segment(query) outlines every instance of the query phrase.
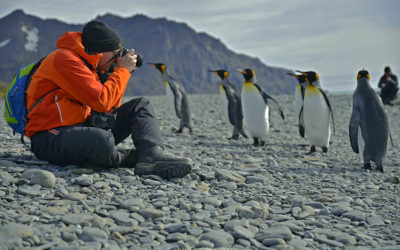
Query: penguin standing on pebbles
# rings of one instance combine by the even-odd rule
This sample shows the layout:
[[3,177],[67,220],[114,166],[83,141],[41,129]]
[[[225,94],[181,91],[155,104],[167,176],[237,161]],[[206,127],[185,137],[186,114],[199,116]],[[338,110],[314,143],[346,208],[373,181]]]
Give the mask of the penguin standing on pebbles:
[[383,172],[383,161],[385,157],[387,148],[387,143],[389,135],[389,129],[388,118],[383,106],[383,103],[369,83],[370,77],[369,73],[365,70],[358,71],[357,80],[357,86],[353,95],[353,107],[349,127],[349,133],[351,146],[354,152],[357,153],[362,152],[363,160],[365,169],[371,169],[371,161],[375,162],[378,170]]
[[224,70],[209,70],[209,72],[215,73],[221,78],[220,89],[220,94],[222,102],[222,106],[225,111],[227,107],[229,121],[234,127],[231,139],[237,140],[239,138],[239,134],[242,134],[243,137],[248,138],[243,128],[243,116],[241,100],[240,95],[235,86],[231,82],[228,77],[228,72]]
[[281,116],[284,121],[284,116],[283,112],[281,108],[275,99],[274,99],[263,90],[262,87],[257,84],[256,78],[254,70],[248,68],[243,70],[237,70],[244,76],[245,80],[243,84],[243,88],[241,96],[244,116],[246,127],[250,134],[253,138],[254,142],[253,146],[264,146],[269,129],[269,106],[270,100],[277,104]]
[[329,101],[328,97],[324,91],[319,86],[319,77],[317,73],[312,71],[305,72],[297,71],[306,76],[309,82],[305,92],[303,108],[301,109],[299,117],[304,116],[304,117],[299,119],[304,119],[305,129],[305,133],[310,143],[310,153],[316,152],[316,146],[321,147],[324,153],[328,153],[328,150],[331,132],[330,131],[330,118],[332,118],[334,133],[335,131],[334,120],[331,105]]
[[172,104],[174,102],[175,112],[178,118],[181,119],[179,129],[175,132],[182,133],[184,127],[188,128],[191,134],[192,132],[191,121],[191,117],[189,108],[189,104],[187,95],[182,85],[176,80],[173,77],[168,71],[166,67],[163,63],[148,63],[153,66],[160,71],[162,76],[162,80],[165,85],[166,89],[166,94]]
[[302,75],[298,75],[291,73],[286,73],[296,78],[299,82],[296,87],[295,92],[295,100],[296,116],[298,119],[298,127],[300,136],[304,138],[305,133],[304,122],[303,116],[300,117],[300,112],[303,106],[305,91],[308,85],[308,80],[306,76]]

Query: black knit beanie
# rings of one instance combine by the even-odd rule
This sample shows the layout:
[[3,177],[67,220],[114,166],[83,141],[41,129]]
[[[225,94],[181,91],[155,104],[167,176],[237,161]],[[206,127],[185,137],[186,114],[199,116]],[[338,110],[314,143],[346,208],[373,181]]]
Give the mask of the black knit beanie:
[[112,51],[118,49],[122,47],[120,38],[118,34],[108,26],[102,22],[96,21],[91,21],[85,25],[82,32],[82,42],[84,46],[88,52],[99,52]]

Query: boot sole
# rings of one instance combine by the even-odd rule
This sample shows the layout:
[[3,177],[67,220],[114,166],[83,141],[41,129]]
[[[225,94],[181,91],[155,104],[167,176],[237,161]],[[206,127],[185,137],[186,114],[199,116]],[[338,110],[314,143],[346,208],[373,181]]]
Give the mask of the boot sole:
[[176,162],[164,162],[160,161],[155,163],[150,164],[146,163],[141,163],[137,164],[135,170],[135,174],[139,175],[139,176],[143,175],[147,175],[154,174],[168,180],[174,178],[179,178],[183,177],[191,172],[192,168],[190,164],[187,162],[178,161]]

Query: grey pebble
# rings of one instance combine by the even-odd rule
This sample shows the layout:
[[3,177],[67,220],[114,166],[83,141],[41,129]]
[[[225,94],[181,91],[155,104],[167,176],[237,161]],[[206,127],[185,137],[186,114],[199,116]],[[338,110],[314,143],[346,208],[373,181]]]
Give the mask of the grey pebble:
[[278,245],[283,245],[287,242],[281,238],[267,238],[262,241],[263,246],[264,245],[270,247]]
[[79,185],[82,186],[89,186],[93,184],[93,178],[90,176],[84,174],[78,177],[74,180],[74,183]]
[[246,239],[248,240],[254,238],[255,234],[251,231],[244,227],[240,226],[234,226],[233,229],[233,235],[238,239]]
[[165,212],[159,210],[148,208],[144,209],[139,209],[137,212],[147,220],[148,219],[152,219],[161,217],[165,216]]
[[367,218],[366,217],[365,213],[362,212],[357,210],[352,210],[343,214],[342,215],[342,216],[351,220],[352,221],[363,221]]
[[101,240],[107,240],[108,238],[107,234],[104,231],[97,228],[95,228],[85,227],[79,237],[82,241],[89,242],[95,242]]
[[320,243],[326,244],[330,246],[335,247],[343,248],[344,246],[343,244],[337,241],[331,240],[324,238],[320,237],[316,237],[318,238],[315,238],[315,242],[316,241]]
[[22,224],[15,223],[11,222],[12,223],[4,224],[0,225],[0,232],[4,233],[8,235],[13,236],[24,238],[32,236],[34,232],[34,230],[32,227]]
[[25,179],[29,180],[32,185],[38,184],[39,185],[46,188],[52,188],[54,187],[56,182],[56,178],[53,173],[50,172],[45,170],[38,170],[34,169],[32,170],[28,170],[24,172],[21,176],[21,179]]
[[352,210],[352,208],[347,205],[339,204],[341,205],[337,205],[333,207],[330,211],[331,214],[338,216],[340,216]]
[[384,221],[380,218],[376,216],[369,216],[371,217],[367,217],[366,222],[367,220],[367,223],[371,226],[380,226],[385,225]]
[[232,235],[224,231],[218,230],[210,230],[209,232],[202,234],[202,236],[200,238],[200,242],[204,240],[211,242],[212,242],[215,248],[226,247],[230,247],[233,245],[234,241],[234,239]]
[[78,192],[72,192],[67,194],[63,197],[66,199],[72,200],[75,201],[79,201],[87,199],[85,195]]
[[293,237],[293,235],[289,228],[284,226],[275,226],[277,227],[273,227],[259,231],[256,235],[256,239],[261,242],[265,239],[270,238],[278,238],[287,241],[291,240]]
[[246,179],[246,178],[234,171],[223,169],[218,169],[215,174],[219,181],[225,181],[223,180],[230,182],[230,181],[234,182],[238,182],[240,183],[245,181]]

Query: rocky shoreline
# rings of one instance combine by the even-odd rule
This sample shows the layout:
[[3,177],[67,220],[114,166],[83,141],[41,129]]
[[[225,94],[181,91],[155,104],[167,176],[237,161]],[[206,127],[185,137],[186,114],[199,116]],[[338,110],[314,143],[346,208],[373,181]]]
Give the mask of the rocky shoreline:
[[[275,97],[283,108],[287,120],[283,121],[278,117],[278,112],[272,107],[272,127],[265,148],[253,148],[251,139],[228,140],[232,129],[219,106],[219,95],[190,95],[190,102],[193,119],[194,134],[190,136],[186,130],[181,136],[171,131],[172,127],[177,127],[178,121],[167,108],[165,96],[149,97],[155,108],[161,125],[167,151],[192,159],[194,171],[184,178],[167,181],[155,176],[140,178],[134,175],[134,169],[95,170],[71,165],[66,167],[55,166],[38,160],[20,143],[18,134],[14,136],[2,117],[0,136],[0,249],[169,249],[173,248],[190,249],[197,248],[270,249],[400,249],[400,130],[399,103],[387,108],[394,145],[389,144],[383,174],[376,171],[364,171],[359,156],[352,152],[348,136],[348,124],[351,112],[351,95],[330,96],[336,123],[336,135],[332,136],[329,152],[325,156],[320,150],[309,156],[307,142],[298,135],[292,95]],[[126,148],[133,147],[130,138],[119,146]]]

